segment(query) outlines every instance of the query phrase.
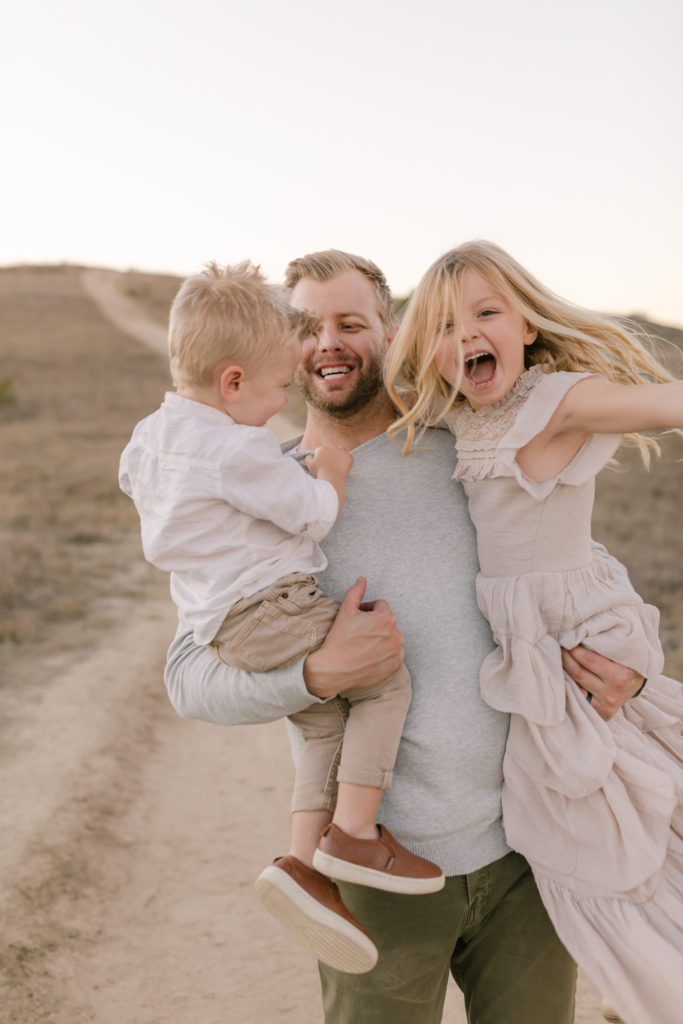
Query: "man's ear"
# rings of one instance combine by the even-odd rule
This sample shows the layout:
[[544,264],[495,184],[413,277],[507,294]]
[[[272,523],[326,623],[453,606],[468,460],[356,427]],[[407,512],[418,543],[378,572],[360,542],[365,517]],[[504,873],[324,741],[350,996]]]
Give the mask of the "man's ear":
[[387,348],[392,343],[398,331],[399,324],[395,323],[390,326],[387,332]]
[[218,384],[221,395],[228,402],[236,402],[239,398],[242,385],[245,377],[243,368],[238,365],[231,365],[224,368],[221,372],[219,376]]

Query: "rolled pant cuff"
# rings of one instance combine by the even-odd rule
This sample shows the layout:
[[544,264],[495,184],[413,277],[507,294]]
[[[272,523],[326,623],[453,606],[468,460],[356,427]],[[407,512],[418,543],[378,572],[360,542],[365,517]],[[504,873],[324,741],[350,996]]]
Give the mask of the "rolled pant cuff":
[[389,789],[392,783],[393,773],[389,771],[373,770],[375,771],[346,771],[340,766],[337,777],[338,783],[346,783],[380,789]]

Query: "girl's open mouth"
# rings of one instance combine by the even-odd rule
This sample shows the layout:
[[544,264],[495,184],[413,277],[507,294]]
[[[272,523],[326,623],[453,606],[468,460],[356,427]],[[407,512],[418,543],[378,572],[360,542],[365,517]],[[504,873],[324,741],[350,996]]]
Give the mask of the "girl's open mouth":
[[481,352],[465,358],[464,371],[467,381],[476,387],[486,385],[494,378],[496,370],[497,362],[496,358],[491,353],[485,352]]

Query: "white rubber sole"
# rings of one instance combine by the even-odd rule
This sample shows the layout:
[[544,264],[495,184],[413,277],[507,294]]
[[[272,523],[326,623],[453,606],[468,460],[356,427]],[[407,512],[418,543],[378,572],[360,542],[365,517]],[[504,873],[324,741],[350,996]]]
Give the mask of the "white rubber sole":
[[608,1000],[603,999],[601,1005],[601,1013],[605,1020],[612,1022],[618,1022],[618,1024],[625,1024],[621,1018]]
[[255,883],[256,894],[263,906],[311,953],[320,961],[339,971],[354,974],[366,973],[374,967],[378,958],[377,949],[369,938],[333,911],[326,909],[303,889],[284,871],[272,865],[260,874]]
[[391,875],[385,872],[361,866],[351,862],[337,858],[316,849],[313,859],[313,866],[323,874],[336,880],[349,882],[398,894],[415,895],[429,894],[440,891],[445,886],[445,878],[443,874],[433,878],[415,878]]

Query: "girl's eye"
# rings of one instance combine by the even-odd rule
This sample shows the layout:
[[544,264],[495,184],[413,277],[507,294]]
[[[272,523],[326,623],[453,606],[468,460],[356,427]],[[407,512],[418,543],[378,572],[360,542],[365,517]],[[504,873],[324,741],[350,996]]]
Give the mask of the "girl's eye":
[[486,317],[494,315],[497,311],[493,309],[486,309],[481,311],[479,315],[483,317]]

